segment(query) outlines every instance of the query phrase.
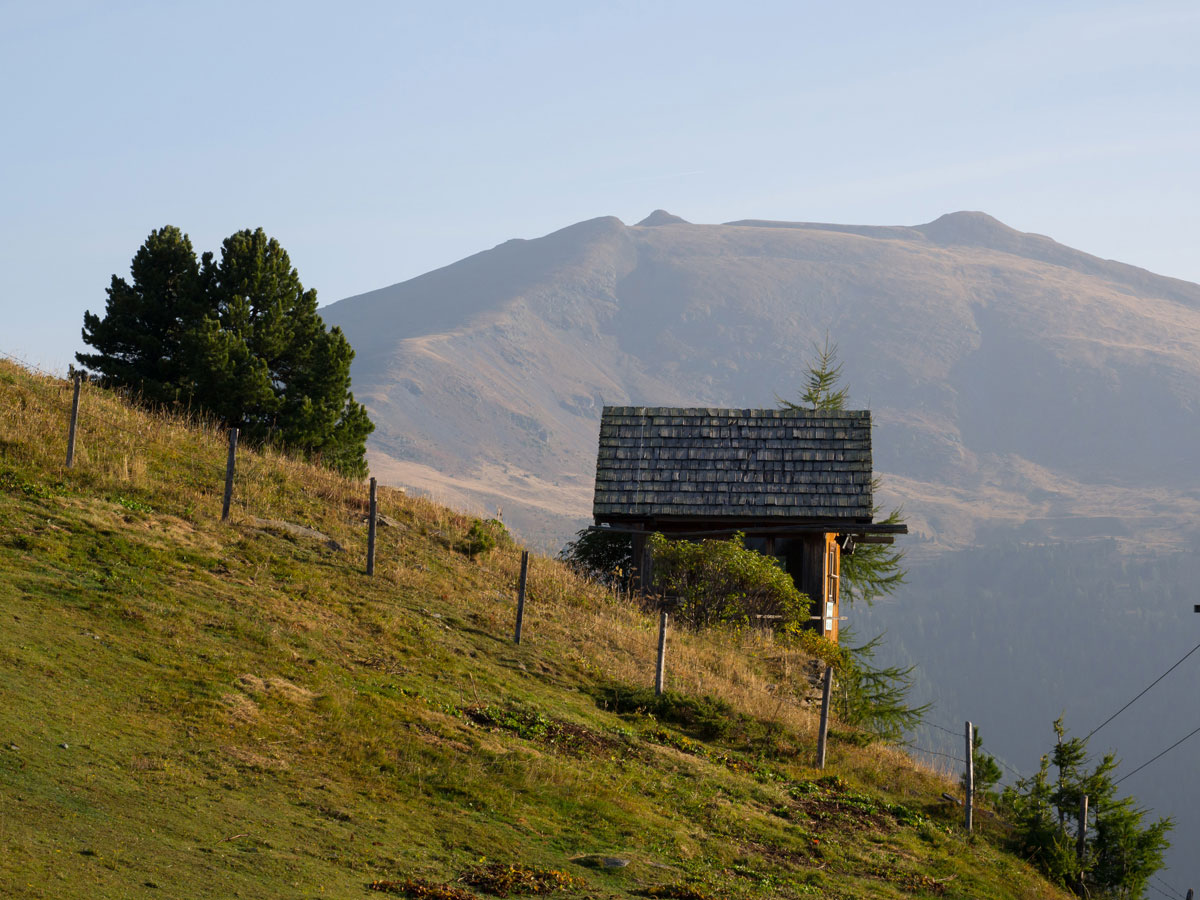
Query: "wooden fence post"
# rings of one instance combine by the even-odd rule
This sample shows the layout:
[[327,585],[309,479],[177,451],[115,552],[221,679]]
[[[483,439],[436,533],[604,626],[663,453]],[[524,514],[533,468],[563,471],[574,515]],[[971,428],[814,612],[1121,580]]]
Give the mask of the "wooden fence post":
[[1077,856],[1078,862],[1081,868],[1081,880],[1082,878],[1082,869],[1085,860],[1088,811],[1089,798],[1087,794],[1083,794],[1080,799],[1077,835]]
[[526,593],[529,550],[522,550],[521,565],[518,589],[517,609],[514,642],[519,645],[521,641],[523,622],[523,616]]
[[377,479],[371,476],[369,488],[369,516],[366,572],[367,576],[373,576],[375,564],[376,533],[377,525]]
[[73,396],[69,427],[68,445],[66,455],[66,468],[72,468],[75,449],[81,384],[81,374],[75,374]]
[[668,619],[668,613],[665,606],[660,608],[660,623],[658,640],[655,683],[655,696],[661,696],[664,689],[665,661],[666,634]]
[[229,439],[227,463],[221,522],[225,522],[229,518],[233,487],[236,459],[236,452],[239,429],[230,427],[228,434]]
[[972,832],[973,826],[974,774],[973,757],[974,751],[973,730],[971,722],[967,721],[965,725],[965,744],[966,750],[965,777],[964,826],[968,833]]
[[827,666],[823,675],[822,690],[822,702],[819,727],[816,764],[818,769],[823,769],[825,766],[829,718],[831,701],[833,674],[833,666]]

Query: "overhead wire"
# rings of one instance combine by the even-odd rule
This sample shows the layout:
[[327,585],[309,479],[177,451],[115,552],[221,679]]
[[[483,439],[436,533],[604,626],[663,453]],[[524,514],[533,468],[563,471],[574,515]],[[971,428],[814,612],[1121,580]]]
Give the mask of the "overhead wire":
[[1184,893],[1157,875],[1151,875],[1151,880],[1157,881],[1162,887],[1175,895],[1178,900],[1184,900]]
[[1172,750],[1189,739],[1196,734],[1200,732],[1200,727],[1197,728],[1149,760],[1125,775],[1113,782],[1114,786],[1119,784],[1128,778],[1142,770],[1165,755]]
[[[183,452],[178,446],[154,429],[136,430],[115,420],[85,401],[86,394],[80,394],[79,423],[81,436],[99,427],[105,427],[130,438],[143,448],[153,445],[168,459],[187,468],[221,471],[225,460],[206,459],[199,455]],[[236,482],[244,484],[263,463],[270,469],[284,469],[309,480],[316,474],[334,474],[314,472],[311,464],[284,451],[277,449],[268,456],[263,453],[245,453],[240,460],[235,476]],[[62,395],[71,387],[71,382],[34,364],[15,354],[0,350],[0,356],[20,365],[35,374],[56,382],[54,386],[33,381],[34,388],[46,401],[69,408],[70,402]],[[220,475],[213,475],[211,491],[219,491]],[[89,393],[94,386],[84,378],[83,386]],[[253,448],[244,446],[243,450],[267,450],[272,448]],[[202,421],[193,424],[203,427]]]
[[1145,885],[1160,894],[1173,900],[1183,900],[1183,895],[1170,893],[1158,887],[1150,881],[1146,881]]
[[[964,730],[953,730],[937,723],[925,720],[922,724],[933,728],[960,739],[964,739],[965,735]],[[1014,767],[1003,762],[994,756],[988,754],[1007,774],[1024,779],[1025,775]],[[961,761],[966,762],[961,757],[955,757]]]
[[1182,657],[1131,700],[1106,719],[1084,738],[1085,742],[1143,696],[1200,648],[1199,643]]

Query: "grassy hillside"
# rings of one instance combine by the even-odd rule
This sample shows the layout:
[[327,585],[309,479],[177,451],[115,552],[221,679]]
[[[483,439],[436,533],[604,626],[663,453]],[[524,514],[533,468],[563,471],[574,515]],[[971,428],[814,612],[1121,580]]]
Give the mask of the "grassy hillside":
[[[954,786],[893,750],[837,739],[825,772],[812,769],[815,717],[797,702],[803,660],[759,635],[671,636],[670,702],[652,705],[655,622],[546,559],[532,561],[524,643],[511,644],[518,551],[510,542],[476,554],[466,516],[385,490],[376,577],[363,576],[365,488],[274,453],[241,453],[231,522],[219,523],[225,438],[214,430],[132,410],[115,397],[85,385],[75,469],[62,467],[70,386],[0,362],[0,894],[17,897],[368,897],[383,889],[438,900],[538,889],[578,898],[953,897],[1058,897],[1026,865],[998,849],[1003,829],[993,820],[968,840],[938,796]],[[572,861],[587,855],[618,856],[629,865],[608,869]]]

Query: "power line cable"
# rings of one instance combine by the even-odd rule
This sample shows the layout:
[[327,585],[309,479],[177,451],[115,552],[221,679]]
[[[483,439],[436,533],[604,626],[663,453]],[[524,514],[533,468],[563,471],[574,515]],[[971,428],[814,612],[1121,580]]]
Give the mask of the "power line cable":
[[1150,881],[1146,881],[1146,886],[1154,890],[1158,893],[1173,900],[1182,900],[1182,895],[1169,893],[1166,891],[1158,887]]
[[1151,879],[1158,882],[1163,887],[1175,895],[1179,900],[1183,900],[1184,896],[1183,892],[1169,883],[1165,882],[1165,880],[1156,875],[1150,875]]
[[1144,695],[1200,648],[1200,644],[1197,644],[1165,672],[1157,678],[1137,695],[1090,732],[1084,739],[1086,741]]
[[1123,781],[1145,768],[1196,734],[1200,732],[1200,727],[1197,728],[1140,766],[1113,782],[1114,786],[1119,784]]

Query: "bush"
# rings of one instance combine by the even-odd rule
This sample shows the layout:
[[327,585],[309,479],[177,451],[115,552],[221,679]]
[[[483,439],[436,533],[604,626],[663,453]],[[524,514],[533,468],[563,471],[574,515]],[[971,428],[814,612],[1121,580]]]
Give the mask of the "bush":
[[737,533],[729,540],[673,541],[655,533],[648,539],[647,548],[652,555],[655,592],[677,599],[676,614],[680,622],[695,630],[721,624],[744,625],[768,624],[777,629],[795,629],[808,621],[810,599],[800,592],[776,559],[745,548],[743,534]]
[[489,552],[499,546],[506,546],[511,545],[512,539],[505,525],[498,519],[479,520],[474,519],[465,538],[459,542],[456,549],[467,555],[472,556]]
[[567,543],[558,555],[560,559],[583,576],[591,578],[611,588],[619,586],[632,570],[632,536],[626,532],[614,532],[584,529],[576,533],[575,539]]
[[705,740],[726,737],[736,724],[743,726],[745,717],[735,712],[729,704],[723,700],[709,696],[698,698],[667,691],[657,696],[653,689],[616,684],[601,687],[596,694],[597,705],[616,713],[638,713],[651,715],[659,722],[674,725],[686,732]]

